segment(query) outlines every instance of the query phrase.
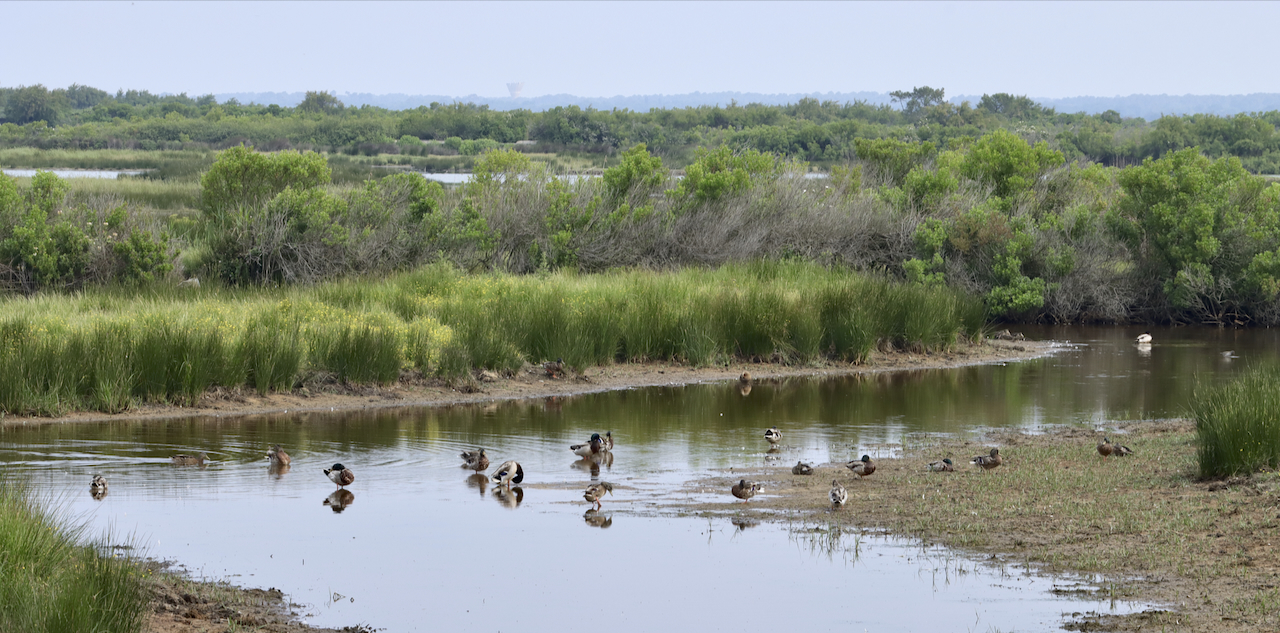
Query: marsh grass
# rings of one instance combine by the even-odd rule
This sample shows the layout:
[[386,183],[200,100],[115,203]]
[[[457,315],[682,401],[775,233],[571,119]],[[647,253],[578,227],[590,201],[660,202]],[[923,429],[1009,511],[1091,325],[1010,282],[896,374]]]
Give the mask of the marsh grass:
[[1267,469],[1274,470],[1280,467],[1280,365],[1268,364],[1252,367],[1227,384],[1217,386],[1202,384],[1195,389],[1190,405],[1191,414],[1197,423],[1199,471],[1202,477],[1218,477],[1252,473]]
[[559,358],[576,370],[618,362],[663,360],[705,366],[746,358],[805,365],[822,360],[861,362],[878,345],[940,351],[979,334],[982,305],[951,290],[908,287],[806,262],[759,262],[712,269],[688,269],[677,272],[621,271],[590,275],[567,272],[522,276],[502,274],[464,275],[445,263],[383,279],[353,278],[310,287],[243,289],[208,283],[195,290],[167,286],[103,288],[74,295],[7,299],[0,307],[0,369],[14,380],[0,381],[0,411],[52,415],[81,407],[117,413],[141,401],[193,404],[212,386],[253,388],[261,393],[290,389],[320,373],[351,383],[391,383],[406,369],[453,379],[479,368],[511,373],[525,366]]
[[84,528],[68,527],[66,519],[46,510],[47,503],[37,503],[26,483],[4,476],[0,481],[0,630],[36,633],[76,633],[90,631],[101,633],[131,633],[141,629],[150,598],[142,571],[133,562],[100,554],[94,546],[81,544]]

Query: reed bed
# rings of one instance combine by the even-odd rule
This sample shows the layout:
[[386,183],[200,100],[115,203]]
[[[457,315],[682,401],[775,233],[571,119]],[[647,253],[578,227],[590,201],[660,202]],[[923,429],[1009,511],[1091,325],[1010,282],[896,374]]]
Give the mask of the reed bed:
[[1280,468],[1280,365],[1268,364],[1252,367],[1227,384],[1216,386],[1200,385],[1193,394],[1190,409],[1197,426],[1199,468],[1202,477],[1218,477],[1253,473],[1262,470]]
[[737,358],[799,364],[830,360],[859,362],[878,346],[940,351],[979,334],[984,324],[982,302],[952,290],[904,285],[807,263],[755,262],[712,270],[690,269],[677,272],[623,271],[592,275],[559,273],[536,276],[466,275],[444,263],[383,279],[349,279],[306,288],[240,289],[211,285],[192,290],[169,287],[99,289],[71,296],[45,296],[4,301],[0,323],[0,374],[16,378],[0,382],[0,412],[53,415],[81,407],[112,412],[146,401],[192,405],[211,386],[254,388],[260,392],[288,390],[313,379],[333,379],[349,383],[391,383],[405,371],[456,379],[478,368],[512,373],[526,364],[560,359],[577,370],[618,362],[661,360],[708,366]]
[[150,598],[143,571],[131,561],[102,555],[94,546],[80,544],[82,529],[67,526],[66,521],[47,510],[34,500],[28,487],[22,482],[3,477],[0,481],[0,631],[20,631],[32,633],[76,633],[90,631],[97,633],[131,633],[141,629]]

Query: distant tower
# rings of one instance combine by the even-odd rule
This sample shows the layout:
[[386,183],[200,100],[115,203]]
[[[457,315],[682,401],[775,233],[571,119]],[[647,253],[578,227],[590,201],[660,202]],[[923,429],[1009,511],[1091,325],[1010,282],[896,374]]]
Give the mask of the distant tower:
[[524,86],[524,82],[517,82],[513,83],[508,83],[506,84],[512,98],[519,98],[521,95]]

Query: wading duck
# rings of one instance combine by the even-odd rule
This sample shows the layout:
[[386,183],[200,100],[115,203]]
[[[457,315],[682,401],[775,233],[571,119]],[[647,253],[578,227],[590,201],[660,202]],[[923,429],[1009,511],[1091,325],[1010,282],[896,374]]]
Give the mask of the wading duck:
[[524,473],[521,465],[517,462],[512,460],[502,463],[494,472],[491,476],[491,479],[500,485],[509,486],[513,483],[518,484],[523,481]]
[[274,444],[269,450],[266,456],[274,466],[289,466],[291,463],[291,458],[282,448],[279,444]]
[[832,486],[829,492],[829,497],[833,507],[838,508],[845,504],[848,498],[848,494],[845,488],[839,484],[837,480],[832,480]]
[[590,438],[588,443],[569,446],[571,450],[575,455],[585,458],[593,456],[605,451],[604,446],[604,442],[599,433],[593,433]]
[[742,499],[746,502],[757,493],[763,490],[762,486],[753,482],[748,482],[741,480],[731,488],[731,492],[734,497]]
[[799,461],[792,469],[792,473],[796,475],[811,475],[814,473],[814,469],[812,465]]
[[772,444],[776,444],[781,441],[782,435],[779,429],[775,426],[766,430],[763,437]]
[[174,455],[171,459],[173,464],[180,465],[192,465],[203,466],[205,461],[209,459],[206,453],[202,452],[196,455],[190,455],[182,454]]
[[607,431],[603,439],[603,449],[608,452],[612,451],[614,447],[614,441],[611,434],[611,431]]
[[1002,459],[997,448],[992,448],[989,455],[985,455],[975,456],[970,463],[978,466],[985,470],[990,470],[999,467],[1002,463]]
[[353,472],[339,463],[335,463],[332,468],[322,470],[325,475],[332,481],[340,487],[344,487],[353,483],[355,477]]
[[91,496],[96,499],[99,499],[107,493],[108,484],[106,478],[100,475],[95,475],[92,480],[90,488]]
[[1149,331],[1136,337],[1136,343],[1141,344],[1148,344],[1152,343],[1153,338]]
[[943,460],[932,462],[927,465],[927,470],[939,472],[954,472],[954,466],[950,458],[944,458]]
[[584,499],[590,503],[594,503],[597,510],[601,508],[601,499],[606,493],[611,495],[613,491],[613,485],[607,482],[600,482],[589,485],[583,494]]
[[858,460],[849,461],[846,465],[854,474],[858,475],[859,479],[870,475],[875,472],[876,466],[868,455],[864,455]]
[[478,473],[487,470],[490,462],[483,447],[476,451],[463,451],[460,456],[464,461],[463,466]]

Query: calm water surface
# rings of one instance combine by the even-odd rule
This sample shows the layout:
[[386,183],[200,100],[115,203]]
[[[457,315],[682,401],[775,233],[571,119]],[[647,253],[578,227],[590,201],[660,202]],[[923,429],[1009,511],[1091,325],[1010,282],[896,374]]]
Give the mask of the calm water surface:
[[[77,170],[55,169],[40,170],[53,173],[61,178],[85,178],[116,179],[122,175],[137,175],[145,172],[138,170]],[[0,169],[0,172],[13,177],[34,177],[38,170],[34,169],[7,169]]]
[[[731,384],[642,389],[570,398],[350,415],[278,416],[264,419],[52,425],[0,431],[0,458],[9,470],[24,472],[69,514],[85,518],[95,532],[112,531],[112,543],[136,542],[151,556],[175,560],[199,575],[284,590],[314,624],[366,623],[392,631],[455,630],[547,630],[603,621],[621,632],[666,629],[745,630],[792,627],[814,630],[1059,630],[1065,612],[1132,610],[1141,605],[1083,603],[1054,597],[1052,586],[1076,581],[999,568],[905,540],[846,535],[835,544],[799,525],[736,526],[726,515],[709,519],[680,516],[687,501],[732,500],[726,491],[689,491],[686,482],[727,467],[842,461],[862,451],[890,455],[894,444],[921,433],[975,433],[990,427],[1078,424],[1104,428],[1120,419],[1179,416],[1195,381],[1220,381],[1256,360],[1277,356],[1277,332],[1194,329],[1157,330],[1149,349],[1133,345],[1134,329],[1024,329],[1030,338],[1070,342],[1051,358],[1009,364],[819,380],[760,382],[745,397]],[[459,465],[458,452],[482,445],[494,461],[519,458],[528,473],[524,485],[509,493],[473,479]],[[566,447],[609,429],[618,440],[613,459],[597,465],[576,460]],[[618,488],[599,513],[589,513],[580,492],[591,479],[608,480]],[[351,467],[358,477],[347,494],[337,493],[320,471],[336,461]],[[270,473],[262,455],[272,443],[282,443],[295,459],[289,472]],[[786,446],[776,462],[766,455],[761,429],[776,424],[784,430]],[[203,468],[173,466],[170,455],[205,450],[213,461]],[[90,498],[87,484],[96,472],[110,479],[110,493],[100,502]]]

